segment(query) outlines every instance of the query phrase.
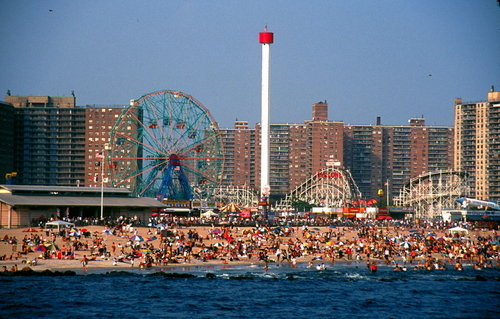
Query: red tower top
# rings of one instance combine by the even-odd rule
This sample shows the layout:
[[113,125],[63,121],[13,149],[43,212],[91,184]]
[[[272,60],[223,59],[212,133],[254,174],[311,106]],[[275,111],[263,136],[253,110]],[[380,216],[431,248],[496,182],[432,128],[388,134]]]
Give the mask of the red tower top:
[[272,32],[268,32],[267,29],[267,25],[264,29],[264,32],[260,32],[259,35],[259,43],[264,44],[270,44],[274,42],[274,35]]

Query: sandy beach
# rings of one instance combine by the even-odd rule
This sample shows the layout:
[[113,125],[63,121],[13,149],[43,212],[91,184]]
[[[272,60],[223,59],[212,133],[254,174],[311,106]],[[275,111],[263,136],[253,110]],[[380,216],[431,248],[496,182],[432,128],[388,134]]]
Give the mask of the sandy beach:
[[[292,246],[299,248],[300,254],[281,262],[299,263],[345,261],[355,260],[364,262],[368,260],[378,263],[384,262],[384,248],[386,255],[389,248],[385,248],[389,239],[397,238],[401,241],[407,241],[411,234],[411,230],[392,227],[377,227],[371,230],[380,240],[359,240],[359,229],[344,227],[335,228],[310,226],[306,228],[294,227],[287,234],[272,234],[272,239],[254,228],[246,227],[198,227],[184,227],[168,229],[176,236],[175,242],[185,239],[190,232],[196,233],[201,240],[196,242],[189,254],[172,256],[167,263],[151,263],[150,268],[167,269],[176,267],[249,264],[265,265],[261,255],[264,251],[269,262],[280,262],[280,253],[290,252]],[[36,271],[49,270],[53,271],[72,270],[78,273],[88,273],[107,270],[125,270],[145,268],[147,254],[161,247],[161,237],[156,228],[135,227],[122,233],[109,234],[104,226],[80,227],[92,235],[85,237],[81,236],[78,240],[85,248],[74,250],[70,257],[63,256],[72,252],[71,246],[74,241],[74,237],[54,237],[40,228],[0,229],[0,266],[8,271],[19,270],[28,267]],[[423,263],[428,256],[438,259],[444,256],[442,251],[427,251],[425,247],[415,241],[411,243],[411,248],[403,249],[401,243],[391,245],[398,251],[391,248],[390,262],[405,262],[413,249],[419,252],[415,260]],[[490,230],[471,230],[467,236],[473,243],[482,238],[494,239],[497,232]],[[433,235],[437,241],[454,243],[446,230],[426,229],[419,232]],[[254,249],[253,253],[239,254],[231,253],[229,247],[235,247],[236,243],[246,245],[258,243],[259,250]],[[33,251],[40,245],[33,244],[32,239],[38,235],[44,243],[53,242],[57,245],[48,248],[54,252]],[[208,247],[220,247],[220,254],[206,258],[202,250]],[[366,253],[367,244],[379,249],[381,254]],[[122,258],[135,250],[141,253],[133,260]],[[497,267],[499,249],[495,246],[493,266]],[[85,256],[88,260],[87,271],[83,269],[82,260]],[[144,242],[130,240],[134,236],[142,236]],[[105,249],[106,253],[96,254],[98,246]],[[471,263],[476,262],[475,256],[466,256]],[[23,254],[23,239],[30,243],[25,245]],[[16,245],[9,239],[17,239]],[[364,247],[365,251],[360,252],[359,247]],[[350,248],[354,253],[349,255]],[[224,246],[228,250],[224,254]],[[256,242],[255,236],[260,236]]]

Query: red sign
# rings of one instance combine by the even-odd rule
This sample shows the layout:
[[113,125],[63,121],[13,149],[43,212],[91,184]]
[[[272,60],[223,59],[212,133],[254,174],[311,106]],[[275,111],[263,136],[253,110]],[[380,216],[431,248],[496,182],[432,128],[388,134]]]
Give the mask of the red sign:
[[317,172],[316,175],[319,178],[331,179],[334,178],[342,178],[342,173],[341,173],[337,171],[333,172]]

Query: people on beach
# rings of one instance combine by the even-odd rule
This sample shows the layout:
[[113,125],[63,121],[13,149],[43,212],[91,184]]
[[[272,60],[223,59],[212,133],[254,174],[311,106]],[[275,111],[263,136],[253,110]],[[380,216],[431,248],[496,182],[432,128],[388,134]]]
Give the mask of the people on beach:
[[[69,233],[44,235],[34,234],[26,235],[22,241],[22,249],[15,254],[0,256],[0,260],[15,260],[25,254],[32,253],[36,246],[41,250],[39,254],[45,259],[70,259],[83,254],[87,260],[108,260],[115,266],[124,261],[134,268],[134,261],[137,257],[143,268],[176,264],[209,263],[232,263],[237,262],[260,263],[268,266],[274,263],[298,267],[299,262],[320,261],[332,264],[339,261],[354,263],[368,261],[376,266],[384,264],[390,266],[397,262],[410,265],[415,269],[444,270],[449,268],[458,270],[469,265],[475,269],[490,267],[498,267],[500,261],[498,247],[490,243],[497,239],[496,233],[471,238],[451,237],[435,225],[405,223],[351,222],[349,226],[314,227],[314,224],[299,226],[275,226],[259,224],[254,227],[240,227],[232,225],[214,225],[202,233],[198,227],[189,227],[179,218],[176,222],[157,229],[149,227],[145,229],[135,226],[120,224],[106,226],[103,230],[88,232],[88,236],[72,237]],[[150,236],[140,240],[131,239],[132,235],[146,234]],[[4,239],[10,242],[18,241],[14,236],[5,236]],[[43,251],[44,247],[56,242],[59,246],[55,245],[49,250]],[[402,267],[398,266],[393,269],[398,272]],[[87,267],[82,263],[85,272]]]
[[87,272],[88,268],[87,267],[88,263],[88,259],[86,255],[85,254],[81,260],[81,262],[83,269],[84,272]]

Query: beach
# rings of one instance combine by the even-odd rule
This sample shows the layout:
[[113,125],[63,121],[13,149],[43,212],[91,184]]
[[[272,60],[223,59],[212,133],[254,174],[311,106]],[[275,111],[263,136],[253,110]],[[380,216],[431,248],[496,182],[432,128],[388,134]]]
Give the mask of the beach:
[[287,263],[293,266],[302,262],[314,267],[326,263],[330,266],[337,262],[358,262],[402,266],[407,267],[426,266],[452,268],[458,263],[473,266],[498,268],[498,247],[491,244],[497,237],[496,230],[472,229],[466,233],[452,236],[446,229],[400,227],[385,223],[368,227],[358,226],[352,227],[307,226],[287,227],[241,227],[220,225],[211,226],[169,227],[163,230],[155,227],[119,227],[94,226],[78,227],[78,233],[71,234],[70,228],[65,232],[64,236],[38,228],[0,229],[0,267],[7,272],[19,271],[26,267],[36,271],[50,270],[55,271],[72,270],[79,274],[98,272],[106,270],[157,269],[175,269],[179,267],[226,265],[257,265],[264,268],[271,263]]

